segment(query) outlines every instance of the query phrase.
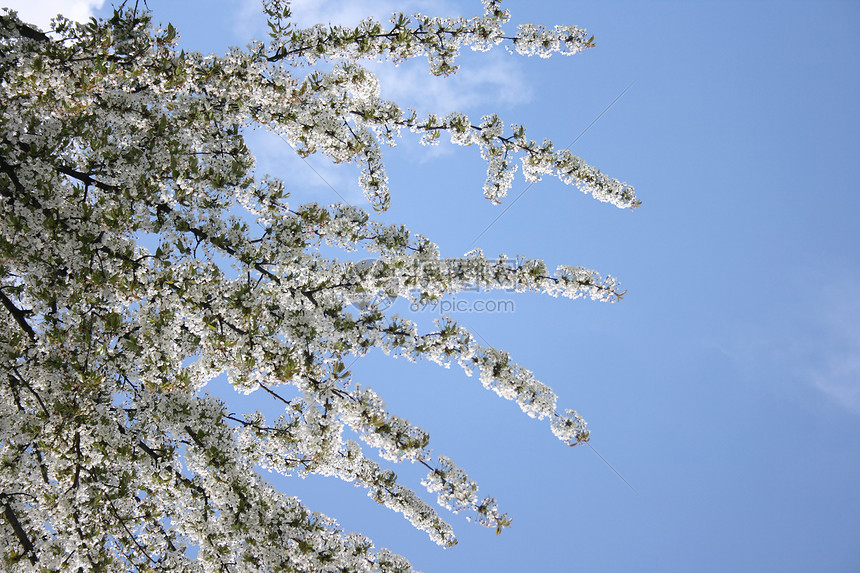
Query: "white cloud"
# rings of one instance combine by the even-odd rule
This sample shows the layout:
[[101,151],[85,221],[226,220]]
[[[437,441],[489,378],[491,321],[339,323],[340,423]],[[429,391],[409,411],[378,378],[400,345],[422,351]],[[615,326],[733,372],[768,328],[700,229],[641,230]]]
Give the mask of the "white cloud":
[[843,354],[829,357],[826,367],[811,374],[811,379],[814,385],[836,402],[845,408],[860,415],[860,355],[860,345],[854,349],[854,355]]
[[26,22],[34,24],[45,30],[49,28],[51,19],[60,14],[72,20],[85,22],[94,15],[94,11],[100,9],[104,4],[106,0],[0,0],[3,6],[18,12],[19,18]]
[[777,318],[770,312],[757,316],[754,322],[731,324],[731,331],[722,335],[716,346],[733,361],[745,378],[771,392],[793,397],[799,400],[808,400],[811,396],[810,389],[833,404],[855,414],[860,414],[860,300],[845,294],[860,292],[860,278],[845,270],[846,265],[819,263],[820,267],[809,275],[832,277],[830,284],[838,286],[809,288],[810,284],[786,286],[795,293],[790,306],[786,305]]
[[237,7],[233,16],[234,18],[233,32],[237,37],[247,41],[253,38],[263,40],[268,38],[267,33],[268,31],[260,0],[242,0]]
[[255,155],[257,162],[257,173],[260,178],[266,174],[281,178],[286,183],[286,189],[291,195],[289,201],[292,205],[311,201],[326,204],[345,202],[367,208],[369,204],[358,184],[360,168],[357,164],[333,164],[330,159],[320,154],[315,154],[304,160],[279,136],[263,130],[258,130],[245,133],[246,142]]
[[817,388],[845,408],[860,415],[860,303],[854,297],[845,297],[844,293],[860,292],[860,286],[856,280],[840,286],[840,293],[832,291],[825,293],[825,307],[819,318],[823,340],[818,343],[822,345],[820,359],[816,366],[808,371],[808,379]]
[[417,60],[395,67],[389,64],[375,64],[369,67],[379,76],[383,97],[395,101],[402,106],[415,108],[420,112],[446,113],[454,111],[465,111],[480,105],[480,114],[498,111],[498,107],[508,107],[529,102],[533,95],[533,90],[528,84],[518,62],[502,50],[489,53],[465,54],[461,61],[461,67],[457,74],[444,78],[430,75],[426,60]]

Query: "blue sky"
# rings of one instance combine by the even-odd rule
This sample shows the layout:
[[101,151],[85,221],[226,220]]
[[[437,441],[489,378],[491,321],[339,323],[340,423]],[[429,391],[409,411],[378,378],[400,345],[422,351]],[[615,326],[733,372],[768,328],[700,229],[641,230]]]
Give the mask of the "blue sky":
[[[402,223],[439,243],[443,256],[459,256],[471,248],[591,267],[620,278],[628,293],[620,304],[611,305],[508,293],[461,296],[462,300],[514,300],[515,311],[452,314],[489,343],[507,350],[559,393],[559,406],[575,408],[588,420],[594,446],[634,488],[634,492],[591,449],[566,449],[549,431],[456,370],[372,356],[353,365],[354,376],[381,393],[393,411],[430,430],[436,452],[452,456],[515,520],[501,536],[450,515],[461,544],[450,550],[439,549],[396,514],[379,507],[351,485],[317,479],[277,481],[282,488],[409,559],[427,572],[513,571],[803,571],[854,572],[860,570],[860,213],[860,34],[860,4],[853,2],[506,1],[515,22],[578,24],[593,33],[598,47],[571,58],[528,59],[503,52],[464,55],[457,78],[430,78],[424,61],[396,68],[376,65],[386,96],[428,112],[498,113],[508,122],[524,122],[535,139],[551,138],[603,170],[634,185],[644,206],[634,212],[616,210],[548,178],[530,188],[493,225],[489,225],[528,185],[519,177],[503,206],[492,206],[480,194],[485,168],[476,150],[445,145],[428,150],[409,137],[387,154],[393,204],[382,220]],[[254,1],[148,0],[157,20],[175,23],[185,49],[219,51],[265,33]],[[479,13],[479,1],[294,1],[295,15],[308,25],[321,18],[350,24],[363,14],[385,15],[397,7],[442,15]],[[262,170],[281,176],[294,187],[294,197],[328,203],[339,197],[280,140],[251,135]],[[355,168],[312,159],[312,166],[348,201],[362,205]],[[418,486],[421,472],[410,466],[396,468],[407,484]],[[623,91],[623,95],[582,137],[575,139]]]

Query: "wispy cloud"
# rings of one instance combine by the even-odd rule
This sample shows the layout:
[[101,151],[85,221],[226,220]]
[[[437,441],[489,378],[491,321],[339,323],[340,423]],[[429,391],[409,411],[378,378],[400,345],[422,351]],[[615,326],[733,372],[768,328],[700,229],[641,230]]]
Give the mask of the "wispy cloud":
[[811,379],[816,387],[842,406],[856,414],[860,414],[860,359],[858,355],[860,351],[860,345],[854,349],[854,355],[843,354],[836,356],[831,356],[825,369],[811,373]]
[[18,12],[19,18],[29,23],[35,24],[44,30],[50,28],[50,21],[59,14],[76,21],[85,22],[94,15],[94,11],[100,9],[104,4],[106,0],[2,0],[0,4]]
[[369,205],[358,183],[360,167],[354,164],[334,164],[327,158],[320,154],[313,155],[304,160],[283,140],[277,135],[261,130],[246,133],[246,142],[253,151],[257,160],[257,172],[260,177],[266,174],[278,177],[285,182],[287,191],[291,194],[291,202],[303,203],[309,201],[324,204],[343,202],[364,207]]
[[860,281],[854,281],[840,286],[839,293],[832,289],[824,294],[824,307],[818,318],[819,332],[824,335],[819,342],[819,359],[815,366],[807,370],[807,377],[811,384],[843,407],[860,415],[860,302],[855,298],[844,294],[860,292]]
[[243,44],[249,40],[253,39],[264,40],[269,37],[265,34],[268,32],[262,6],[261,0],[242,0],[235,5],[233,19],[233,33],[236,37],[244,40]]
[[505,108],[529,102],[533,96],[533,89],[527,82],[518,61],[502,50],[479,54],[465,54],[461,63],[461,69],[456,75],[444,78],[429,75],[426,61],[416,61],[396,67],[377,64],[371,67],[379,77],[382,88],[382,96],[419,110],[441,113],[466,110],[479,105],[488,109],[481,110],[486,113],[492,108]]
[[[495,52],[463,55],[460,72],[448,77],[435,77],[429,74],[426,60],[413,60],[396,67],[386,63],[369,63],[368,68],[379,76],[382,97],[395,102],[403,108],[414,108],[420,115],[431,113],[442,115],[455,111],[468,114],[476,124],[482,114],[499,113],[505,121],[514,121],[515,117],[506,117],[505,110],[531,102],[534,94],[517,59],[500,50]],[[443,135],[438,145],[431,147],[419,146],[418,140],[407,135],[401,142],[419,162],[430,161],[456,152],[456,147]]]
[[722,335],[717,345],[724,354],[731,359],[742,375],[751,382],[777,393],[796,396],[800,399],[809,400],[811,390],[836,405],[851,413],[860,414],[860,300],[845,294],[860,292],[860,277],[852,276],[844,270],[844,265],[824,264],[816,271],[809,271],[810,275],[831,277],[832,287],[797,285],[790,289],[795,294],[790,303],[779,309],[771,309],[749,321],[733,324],[730,331]]

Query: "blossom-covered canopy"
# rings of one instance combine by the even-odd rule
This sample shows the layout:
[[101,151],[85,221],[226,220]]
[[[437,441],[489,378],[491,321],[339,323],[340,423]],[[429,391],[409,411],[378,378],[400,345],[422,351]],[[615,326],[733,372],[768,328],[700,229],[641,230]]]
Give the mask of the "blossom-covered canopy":
[[[316,153],[361,166],[360,182],[375,210],[385,210],[390,201],[381,150],[406,130],[431,143],[445,133],[457,144],[478,147],[488,167],[484,194],[493,202],[502,201],[519,166],[529,182],[550,174],[620,208],[638,206],[633,190],[566,151],[529,139],[524,128],[491,115],[474,121],[462,114],[424,115],[380,98],[378,80],[360,61],[380,58],[396,62],[425,55],[434,74],[454,74],[456,56],[463,45],[481,51],[500,45],[524,55],[574,54],[593,44],[580,27],[523,25],[510,36],[503,28],[509,17],[496,0],[485,0],[483,14],[471,19],[395,14],[387,24],[368,19],[355,28],[322,25],[300,30],[290,23],[288,2],[266,2],[271,38],[216,57],[175,50],[176,29],[153,29],[149,14],[124,5],[108,20],[79,25],[59,18],[47,34],[25,24],[12,13],[0,15],[0,205],[0,436],[2,440],[0,549],[6,571],[409,571],[410,563],[359,535],[341,533],[333,521],[269,485],[254,468],[262,467],[288,475],[325,474],[355,483],[444,546],[457,542],[449,524],[426,502],[342,433],[348,427],[385,460],[419,462],[429,470],[422,485],[438,495],[438,504],[500,531],[511,521],[450,458],[431,454],[427,432],[388,411],[380,396],[353,378],[346,365],[375,347],[395,356],[457,365],[531,416],[548,421],[555,435],[572,446],[589,439],[584,421],[572,410],[557,411],[555,394],[503,351],[479,344],[467,329],[444,317],[427,333],[404,317],[387,314],[379,301],[395,296],[422,304],[466,288],[509,289],[614,302],[622,296],[615,280],[580,267],[563,266],[552,272],[538,259],[484,257],[477,249],[462,258],[442,258],[433,242],[400,226],[381,225],[353,205],[288,205],[284,180],[257,176],[242,130],[259,126],[281,135],[303,155]],[[283,406],[282,416],[269,421],[259,412],[237,416],[200,388],[223,371],[240,390],[265,394]],[[322,244],[369,253],[363,262],[321,255]],[[324,72],[311,66],[320,59],[329,63]]]

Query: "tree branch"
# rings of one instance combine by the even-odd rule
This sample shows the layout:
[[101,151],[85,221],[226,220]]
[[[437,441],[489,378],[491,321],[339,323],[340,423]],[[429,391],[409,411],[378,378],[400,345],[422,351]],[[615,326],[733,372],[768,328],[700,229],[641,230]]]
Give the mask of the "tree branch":
[[7,310],[10,313],[21,328],[29,337],[31,341],[35,341],[37,338],[36,333],[26,320],[26,312],[20,309],[0,290],[0,301]]
[[120,188],[117,186],[105,183],[93,178],[90,174],[80,172],[64,165],[56,165],[55,168],[59,173],[70,176],[87,185],[91,185],[103,190],[110,191],[114,191]]
[[38,560],[33,543],[30,540],[12,508],[6,500],[4,494],[0,494],[0,498],[4,506],[4,515],[6,519],[10,524],[24,549],[31,563],[35,565]]
[[5,16],[0,19],[4,24],[10,24],[20,35],[22,37],[32,40],[42,42],[47,42],[51,39],[44,33],[35,29],[24,23],[19,21],[17,22]]

